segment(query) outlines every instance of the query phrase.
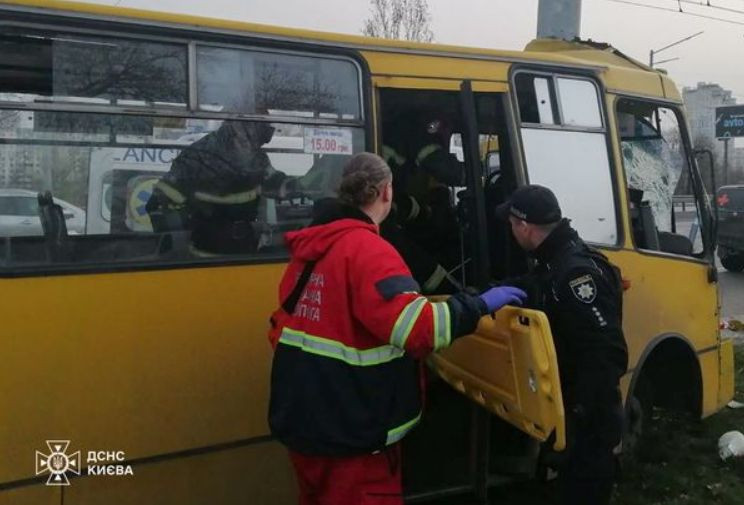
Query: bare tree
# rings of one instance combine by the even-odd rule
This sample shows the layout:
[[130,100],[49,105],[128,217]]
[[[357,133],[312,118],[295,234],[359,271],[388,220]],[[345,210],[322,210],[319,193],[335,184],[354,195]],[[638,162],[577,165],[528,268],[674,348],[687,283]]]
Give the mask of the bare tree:
[[431,18],[426,0],[371,0],[370,11],[370,16],[365,22],[362,33],[368,36],[392,39],[400,39],[423,42],[431,42],[433,38],[433,33],[429,26]]

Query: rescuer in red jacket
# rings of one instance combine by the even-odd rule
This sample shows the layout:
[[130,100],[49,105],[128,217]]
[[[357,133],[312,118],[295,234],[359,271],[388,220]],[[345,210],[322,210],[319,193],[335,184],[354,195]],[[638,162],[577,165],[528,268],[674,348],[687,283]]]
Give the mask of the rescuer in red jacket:
[[397,251],[379,235],[378,226],[390,212],[393,194],[391,169],[379,156],[363,152],[353,157],[345,167],[337,202],[326,206],[310,227],[285,236],[292,256],[279,287],[279,308],[272,316],[269,337],[275,351],[272,368],[269,418],[272,434],[287,447],[298,478],[301,505],[361,505],[384,496],[387,504],[402,504],[399,441],[416,425],[421,416],[420,368],[415,360],[447,346],[457,337],[473,332],[480,317],[507,304],[521,304],[526,294],[509,285],[491,289],[479,296],[461,292],[442,302],[431,302],[419,294],[419,287]]

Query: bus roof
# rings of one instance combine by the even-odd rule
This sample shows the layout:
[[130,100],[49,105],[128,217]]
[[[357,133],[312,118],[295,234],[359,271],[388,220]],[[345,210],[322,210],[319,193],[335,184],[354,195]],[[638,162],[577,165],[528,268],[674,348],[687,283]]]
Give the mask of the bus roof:
[[[323,45],[347,47],[367,52],[405,53],[429,56],[514,62],[542,63],[554,66],[590,69],[598,72],[609,90],[666,99],[681,103],[681,95],[672,81],[663,73],[653,69],[642,63],[626,56],[609,45],[587,41],[572,42],[550,39],[536,40],[528,44],[524,51],[502,50],[385,39],[275,26],[113,6],[56,0],[0,0],[0,8],[25,11],[47,11],[51,13],[72,15],[78,17],[94,16],[119,21],[171,26],[177,28],[219,32]],[[371,65],[371,72],[375,74],[375,68]]]

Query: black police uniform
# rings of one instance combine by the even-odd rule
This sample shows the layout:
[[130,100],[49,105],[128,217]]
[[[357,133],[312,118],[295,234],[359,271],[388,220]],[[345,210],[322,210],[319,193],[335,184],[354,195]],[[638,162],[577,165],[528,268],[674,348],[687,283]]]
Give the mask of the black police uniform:
[[609,503],[614,475],[614,448],[621,440],[623,420],[622,402],[619,387],[619,379],[627,370],[627,348],[622,329],[622,286],[619,271],[599,252],[590,248],[583,242],[567,220],[563,219],[559,224],[532,254],[537,261],[536,269],[520,283],[530,292],[530,300],[547,315],[555,342],[568,429],[568,447],[559,470],[559,481],[563,502],[567,505],[600,505]]

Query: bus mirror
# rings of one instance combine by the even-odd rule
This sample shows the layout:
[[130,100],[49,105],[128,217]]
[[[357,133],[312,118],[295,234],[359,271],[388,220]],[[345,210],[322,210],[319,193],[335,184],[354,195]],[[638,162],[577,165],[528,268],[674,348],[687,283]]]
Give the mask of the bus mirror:
[[710,172],[711,195],[713,195],[711,203],[713,208],[712,223],[709,227],[710,233],[711,254],[715,251],[717,242],[717,233],[719,218],[718,204],[715,196],[717,189],[714,158],[712,151],[709,149],[696,149],[694,152],[695,158],[703,156],[708,157],[708,165]]
[[704,148],[694,150],[694,155],[698,158],[704,156],[708,158],[708,165],[710,172],[711,193],[715,193],[717,189],[716,179],[715,174],[715,165],[713,153],[710,149]]

